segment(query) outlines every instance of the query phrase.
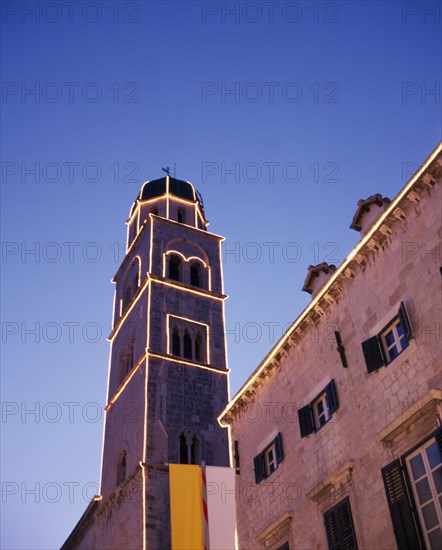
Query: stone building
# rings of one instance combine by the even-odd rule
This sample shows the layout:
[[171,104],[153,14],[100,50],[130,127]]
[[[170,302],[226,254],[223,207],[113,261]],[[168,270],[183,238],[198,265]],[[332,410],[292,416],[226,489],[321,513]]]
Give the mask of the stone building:
[[219,417],[221,425],[229,427],[234,460],[237,471],[237,514],[239,549],[248,550],[262,548],[271,550],[310,549],[442,549],[442,448],[441,289],[441,201],[442,145],[439,145],[393,201],[376,194],[359,203],[350,227],[362,234],[359,242],[339,267],[323,264],[309,267],[303,290],[313,295],[310,303],[272,349]]
[[181,181],[168,176],[145,183],[131,209],[127,225],[127,253],[114,278],[116,284],[113,325],[109,339],[111,343],[100,494],[94,498],[64,545],[62,549],[170,549],[169,485],[168,464],[175,463],[229,466],[228,432],[216,420],[228,401],[228,390],[224,314],[224,299],[221,259],[221,243],[223,238],[209,232],[202,199],[189,182]]

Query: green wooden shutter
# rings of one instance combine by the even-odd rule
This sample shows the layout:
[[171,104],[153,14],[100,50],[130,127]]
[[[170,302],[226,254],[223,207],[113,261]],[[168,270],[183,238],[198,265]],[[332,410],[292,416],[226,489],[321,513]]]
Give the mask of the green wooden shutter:
[[329,550],[357,550],[357,544],[350,506],[349,499],[346,498],[324,514],[324,522]]
[[314,432],[314,426],[312,418],[311,408],[310,405],[307,405],[298,410],[298,415],[300,426],[301,437],[305,437],[309,435]]
[[330,415],[332,415],[339,407],[339,403],[334,380],[330,380],[332,381],[327,385],[326,390],[327,405],[329,410]]
[[412,330],[408,315],[405,306],[403,302],[401,302],[400,307],[398,312],[398,316],[404,332],[404,334],[408,342],[412,337]]
[[401,463],[398,459],[382,468],[382,474],[395,536],[399,550],[417,550],[421,548],[410,503],[408,497],[407,488]]
[[275,445],[276,455],[276,461],[278,465],[284,458],[284,453],[282,439],[282,434],[280,433],[279,432],[274,441]]
[[264,457],[263,453],[261,453],[254,457],[255,482],[258,484],[266,477],[265,468],[265,464]]
[[384,366],[385,362],[380,348],[380,344],[379,340],[377,336],[374,336],[363,342],[362,343],[362,347],[367,367],[368,372],[372,372]]

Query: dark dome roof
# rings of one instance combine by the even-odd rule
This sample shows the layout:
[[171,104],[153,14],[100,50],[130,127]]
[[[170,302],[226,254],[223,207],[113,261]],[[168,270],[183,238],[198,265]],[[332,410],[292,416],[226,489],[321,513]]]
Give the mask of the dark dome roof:
[[[172,177],[168,176],[169,180],[169,193],[185,200],[198,202],[202,210],[204,210],[203,200],[200,194],[196,191],[191,183],[186,181],[176,179]],[[136,199],[131,209],[131,216],[138,201],[146,201],[166,194],[167,190],[167,176],[159,179],[150,181],[144,183],[141,190]]]
[[[169,177],[169,193],[189,201],[195,201],[197,198],[192,184],[188,182]],[[143,186],[137,199],[142,201],[151,199],[166,193],[166,177],[165,177],[147,182]]]

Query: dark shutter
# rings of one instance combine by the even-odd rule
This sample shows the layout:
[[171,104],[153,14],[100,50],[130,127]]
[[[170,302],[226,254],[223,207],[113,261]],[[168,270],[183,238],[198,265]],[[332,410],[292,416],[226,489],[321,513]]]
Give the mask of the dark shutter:
[[436,440],[440,455],[442,461],[442,426],[438,426],[440,427],[434,432],[434,436]]
[[314,432],[314,427],[312,419],[311,409],[310,405],[308,405],[298,410],[298,414],[300,426],[301,437],[305,437]]
[[282,434],[280,433],[279,432],[274,441],[275,445],[276,455],[276,461],[278,465],[284,458],[284,454],[282,438]]
[[348,368],[348,363],[346,358],[345,351],[339,331],[335,331],[335,337],[337,345],[337,351],[339,352],[341,360],[342,365],[344,368]]
[[235,464],[236,474],[240,475],[240,461],[239,448],[239,444],[238,440],[235,440],[234,443],[234,456]]
[[266,476],[265,469],[265,464],[263,452],[254,457],[255,480],[256,484],[260,483]]
[[379,337],[375,336],[361,343],[367,367],[368,372],[373,372],[381,367],[385,364],[380,347]]
[[330,380],[332,381],[327,385],[326,390],[327,405],[328,407],[330,416],[339,408],[339,404],[336,389],[334,380]]
[[404,332],[404,334],[408,342],[412,337],[412,330],[408,315],[407,314],[405,306],[403,302],[401,302],[400,307],[398,312],[398,316]]
[[349,500],[347,497],[346,499],[335,506],[324,514],[324,522],[329,550],[357,550],[357,544],[352,517]]
[[394,532],[399,550],[415,550],[421,548],[414,521],[412,510],[409,502],[405,480],[400,460],[396,460],[381,469],[383,478]]

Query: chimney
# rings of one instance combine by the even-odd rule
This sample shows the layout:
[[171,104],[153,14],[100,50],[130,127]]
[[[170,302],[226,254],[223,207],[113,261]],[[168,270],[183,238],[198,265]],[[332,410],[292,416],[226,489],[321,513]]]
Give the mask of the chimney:
[[303,286],[302,290],[312,295],[312,299],[330,278],[336,270],[336,266],[332,264],[327,264],[326,261],[315,266],[310,265],[308,268],[308,273]]
[[351,224],[350,228],[360,232],[363,237],[378,218],[388,207],[391,201],[388,197],[384,197],[380,194],[375,194],[364,200],[361,198],[358,202],[358,207]]

